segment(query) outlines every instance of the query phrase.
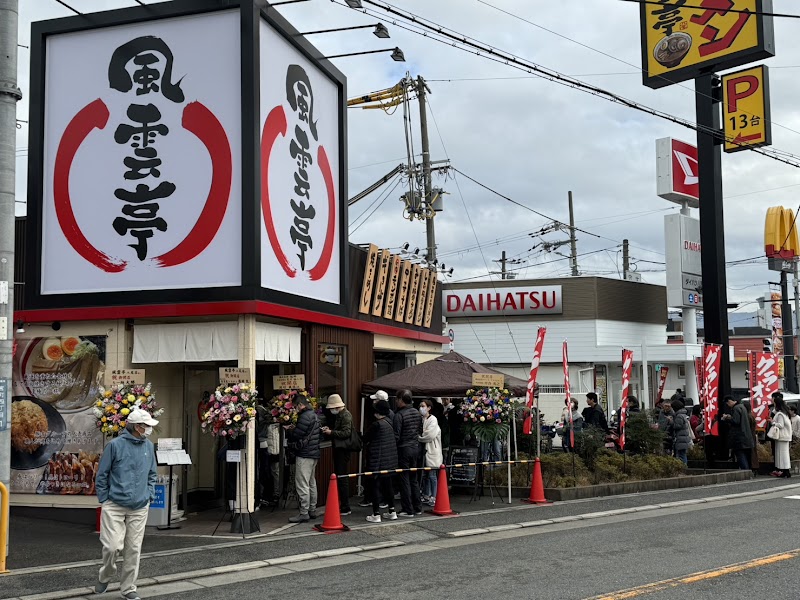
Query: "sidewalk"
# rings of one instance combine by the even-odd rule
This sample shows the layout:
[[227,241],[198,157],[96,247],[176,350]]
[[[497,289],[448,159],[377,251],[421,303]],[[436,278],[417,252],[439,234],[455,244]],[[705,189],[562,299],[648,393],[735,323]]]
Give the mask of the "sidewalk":
[[[244,539],[230,535],[228,522],[223,535],[210,536],[222,513],[209,512],[193,516],[178,530],[148,531],[144,544],[140,580],[142,587],[184,581],[191,577],[230,576],[238,571],[263,569],[267,566],[308,561],[318,565],[334,555],[365,553],[375,556],[391,552],[397,546],[425,545],[460,536],[497,531],[536,524],[597,518],[615,512],[654,510],[664,504],[707,502],[731,495],[763,494],[772,491],[796,494],[800,485],[789,480],[759,479],[740,483],[532,506],[514,499],[511,504],[501,504],[487,496],[470,503],[470,496],[451,496],[453,509],[461,513],[458,517],[444,518],[427,515],[373,525],[364,520],[369,511],[353,502],[353,514],[342,520],[352,531],[334,535],[315,532],[308,523],[285,528],[294,510],[258,511],[263,532]],[[17,598],[47,593],[49,598],[83,597],[96,578],[100,548],[96,534],[87,527],[34,519],[12,519],[9,565],[10,575],[0,577],[0,598]]]

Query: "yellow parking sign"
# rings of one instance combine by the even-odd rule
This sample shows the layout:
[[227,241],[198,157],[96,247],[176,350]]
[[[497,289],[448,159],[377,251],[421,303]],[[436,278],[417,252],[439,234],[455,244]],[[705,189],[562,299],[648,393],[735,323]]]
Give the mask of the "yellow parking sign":
[[723,76],[722,80],[723,94],[723,112],[725,139],[725,152],[734,152],[771,144],[771,132],[768,69],[765,65],[758,66]]

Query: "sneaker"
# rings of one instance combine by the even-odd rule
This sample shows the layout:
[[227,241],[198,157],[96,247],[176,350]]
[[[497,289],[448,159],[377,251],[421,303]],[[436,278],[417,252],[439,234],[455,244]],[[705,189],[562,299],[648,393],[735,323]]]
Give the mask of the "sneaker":
[[291,523],[302,523],[307,522],[311,519],[309,514],[299,514],[299,515],[292,517],[291,517],[287,520]]
[[422,514],[420,513],[415,513],[411,512],[411,513],[403,511],[399,513],[399,516],[402,517],[410,518],[416,516],[416,514]]
[[421,507],[419,509],[415,509],[413,514],[414,516],[418,516],[422,514],[422,510]]
[[317,518],[317,514],[316,511],[311,511],[310,509],[309,514],[309,518],[312,519],[312,520]]
[[384,509],[388,508],[388,504],[386,502],[382,502],[379,504],[379,508]]
[[381,516],[379,515],[369,515],[366,517],[366,521],[373,523],[380,523],[381,521]]
[[352,511],[350,509],[346,510],[340,511],[340,516],[348,516],[352,514]]
[[392,512],[383,513],[383,518],[389,520],[397,520],[398,517],[396,512],[394,511],[390,511]]
[[425,504],[432,507],[435,506],[435,500],[431,498],[430,497],[427,501],[423,502]]
[[121,594],[121,597],[127,600],[142,600],[136,591],[131,591],[123,594]]
[[359,508],[360,507],[368,507],[372,506],[372,502],[364,500],[363,500],[358,503]]
[[94,593],[99,594],[105,593],[107,589],[109,584],[106,582],[105,583],[98,580],[94,587]]

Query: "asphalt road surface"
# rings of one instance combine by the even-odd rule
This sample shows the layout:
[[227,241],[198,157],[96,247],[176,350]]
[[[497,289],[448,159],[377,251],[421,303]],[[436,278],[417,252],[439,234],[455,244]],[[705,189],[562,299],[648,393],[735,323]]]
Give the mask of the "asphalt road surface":
[[274,598],[402,600],[411,599],[602,599],[644,598],[652,600],[706,599],[749,600],[755,597],[775,600],[799,598],[800,539],[794,517],[800,510],[800,498],[786,498],[798,490],[767,495],[571,522],[464,537],[452,537],[427,544],[423,536],[414,544],[356,555],[317,559],[282,568],[273,566],[259,571],[226,574],[213,586],[169,593],[168,598],[178,600]]

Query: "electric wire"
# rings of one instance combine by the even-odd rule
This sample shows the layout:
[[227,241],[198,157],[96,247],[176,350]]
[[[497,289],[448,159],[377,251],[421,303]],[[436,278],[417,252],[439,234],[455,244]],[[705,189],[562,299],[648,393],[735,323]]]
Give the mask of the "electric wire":
[[[378,204],[367,217],[348,234],[350,235],[355,234],[372,216],[383,204],[386,200],[400,183],[402,179],[398,178],[394,185],[383,195],[383,197]],[[360,219],[364,214],[363,212],[356,220]]]
[[[715,7],[709,7],[694,5],[680,5],[676,2],[667,2],[655,0],[617,0],[624,2],[646,5],[656,5],[664,7],[674,7],[686,9],[709,10],[719,10]],[[739,13],[781,18],[800,19],[800,14],[781,13],[743,9],[736,9],[732,7],[726,8],[726,12],[737,14]]]
[[54,1],[75,13],[75,14],[79,15],[83,15],[83,13],[82,13],[71,6],[67,4],[62,0],[54,0]]
[[[476,0],[477,2],[513,18],[587,49],[623,64],[637,69],[637,65],[631,63],[611,54],[538,24],[521,16],[496,6],[484,0]],[[694,94],[711,99],[711,97],[705,94],[700,94],[692,88],[682,83],[675,83],[677,86],[687,90]],[[770,119],[769,122],[779,127],[800,135],[800,131],[792,129]],[[663,75],[655,76],[671,84],[674,83]],[[741,110],[742,113],[752,117],[756,115]],[[661,6],[665,6],[663,2],[654,2]],[[750,14],[754,14],[751,10],[742,11]],[[688,6],[683,6],[680,8],[695,8]],[[737,12],[730,9],[729,12]]]
[[[796,168],[800,168],[800,156],[774,148],[753,148],[712,128],[700,125],[691,121],[645,105],[599,87],[565,75],[557,71],[537,64],[454,31],[411,13],[407,14],[390,4],[373,0],[362,0],[384,12],[405,20],[405,24],[398,23],[396,19],[392,20],[392,25],[444,44],[540,77],[549,81],[593,95],[614,103],[651,115],[730,143],[747,147],[751,151]],[[368,8],[354,9],[335,0],[329,0],[334,4],[372,16],[383,16],[380,12]]]

